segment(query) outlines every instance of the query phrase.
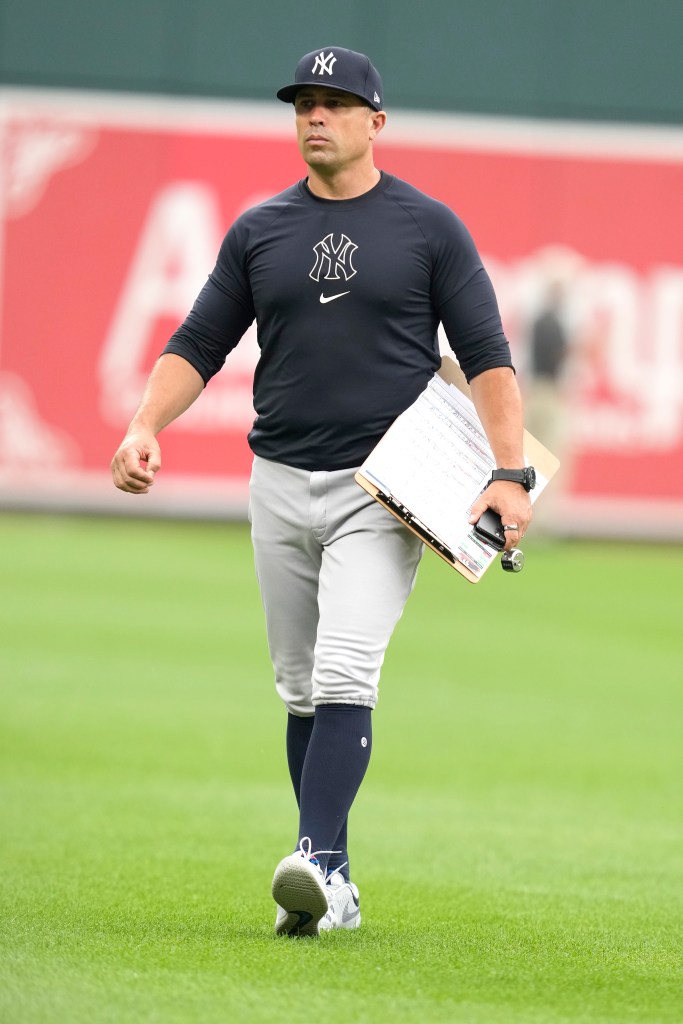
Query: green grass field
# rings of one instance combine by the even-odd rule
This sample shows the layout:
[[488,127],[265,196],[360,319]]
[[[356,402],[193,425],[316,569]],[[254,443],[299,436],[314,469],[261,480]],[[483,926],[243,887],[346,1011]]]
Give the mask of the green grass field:
[[683,554],[681,548],[528,542],[526,572],[510,577],[495,568],[474,588],[429,554],[387,657],[377,712],[373,761],[352,815],[353,867],[362,895],[363,927],[310,940],[275,939],[269,886],[274,865],[294,844],[296,820],[284,759],[283,713],[274,694],[246,528],[236,526],[8,516],[0,517],[0,873],[0,1020],[5,1024],[107,1024],[306,1020],[326,1022],[465,1022],[469,1024],[682,1022],[683,1018],[681,813],[683,801],[681,590]]

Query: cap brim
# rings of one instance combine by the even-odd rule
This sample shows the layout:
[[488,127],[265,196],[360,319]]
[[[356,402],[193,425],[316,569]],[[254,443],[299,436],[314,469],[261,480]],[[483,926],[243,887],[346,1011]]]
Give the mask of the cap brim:
[[277,98],[284,102],[293,102],[299,89],[302,88],[302,85],[292,85],[281,88],[277,93]]
[[[284,102],[293,103],[298,92],[303,88],[310,86],[321,86],[320,80],[312,80],[308,82],[302,82],[281,88],[276,94],[277,98]],[[360,94],[349,89],[336,85],[326,85],[321,87],[343,92],[356,96],[376,110],[380,110],[381,108],[372,103]]]

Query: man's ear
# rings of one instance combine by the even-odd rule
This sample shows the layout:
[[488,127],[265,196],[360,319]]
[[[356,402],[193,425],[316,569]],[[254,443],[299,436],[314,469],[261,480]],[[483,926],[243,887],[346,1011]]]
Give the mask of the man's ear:
[[372,141],[382,130],[386,122],[386,113],[383,111],[373,111],[370,124],[370,132],[369,137]]

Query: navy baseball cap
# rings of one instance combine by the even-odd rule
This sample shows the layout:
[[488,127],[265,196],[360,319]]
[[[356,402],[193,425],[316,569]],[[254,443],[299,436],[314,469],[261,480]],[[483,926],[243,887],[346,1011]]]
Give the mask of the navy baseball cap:
[[296,68],[294,84],[281,88],[277,93],[277,97],[284,102],[294,102],[297,93],[302,86],[325,86],[362,97],[375,110],[381,111],[383,90],[380,75],[367,56],[345,48],[332,46],[310,52],[302,57]]

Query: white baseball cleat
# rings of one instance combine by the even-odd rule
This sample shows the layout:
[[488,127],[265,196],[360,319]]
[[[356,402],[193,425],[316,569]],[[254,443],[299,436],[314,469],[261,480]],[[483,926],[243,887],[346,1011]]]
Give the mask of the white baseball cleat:
[[281,860],[275,871],[272,883],[272,895],[278,906],[275,928],[276,934],[309,936],[318,936],[320,921],[328,911],[328,894],[323,873],[315,856],[311,851],[311,840],[306,837],[301,839],[298,851]]
[[360,926],[361,921],[358,889],[354,883],[345,881],[343,877],[338,871],[327,878],[326,886],[328,901],[328,909],[318,926],[320,931],[326,931],[336,929],[354,929]]

